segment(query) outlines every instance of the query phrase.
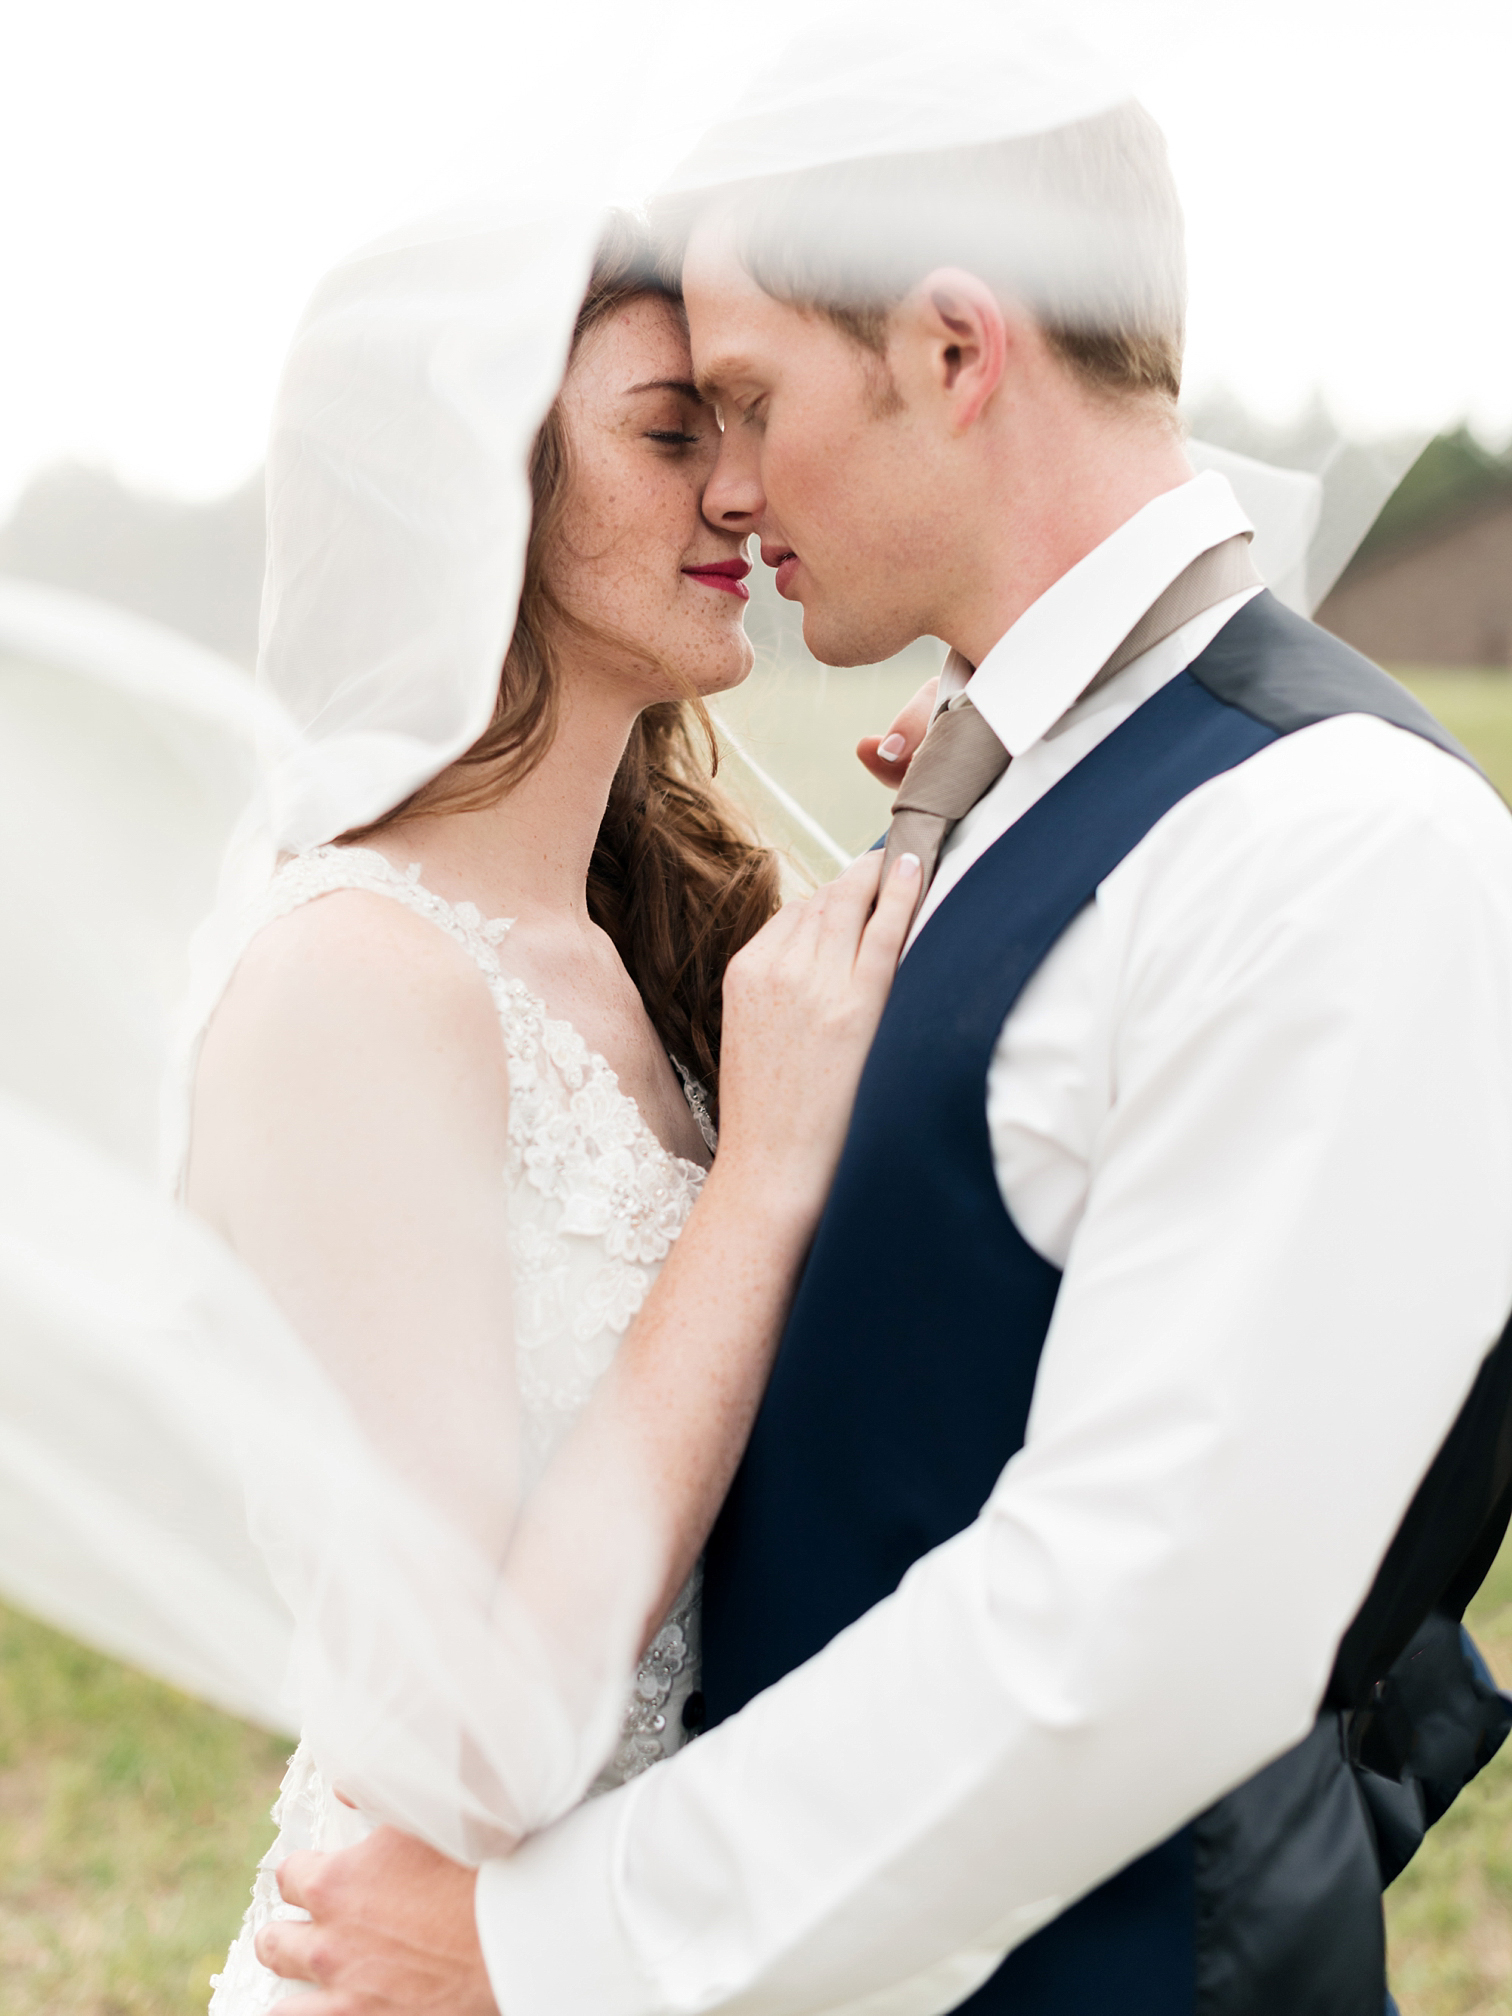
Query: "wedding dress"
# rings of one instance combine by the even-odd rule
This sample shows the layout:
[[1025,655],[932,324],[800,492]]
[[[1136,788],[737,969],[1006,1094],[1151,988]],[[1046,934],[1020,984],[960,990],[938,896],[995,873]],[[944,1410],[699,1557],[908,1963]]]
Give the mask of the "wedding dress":
[[[404,874],[371,849],[321,846],[287,861],[249,914],[243,943],[276,919],[333,891],[358,890],[392,899],[445,932],[472,957],[495,1002],[507,1059],[510,1093],[507,1187],[515,1345],[526,1475],[538,1477],[604,1373],[703,1186],[704,1169],[665,1150],[605,1060],[501,964],[511,919],[484,920],[470,903],[448,903],[423,886],[417,866]],[[305,1742],[290,1763],[274,1813],[278,1835],[258,1868],[252,1902],[210,2005],[214,2016],[254,2016],[297,1987],[263,1969],[252,1950],[256,1931],[275,1917],[297,1915],[278,1898],[276,1871],[289,1852],[347,1846],[369,1831],[362,1816],[337,1800]],[[698,1581],[696,1571],[640,1662],[613,1755],[592,1786],[595,1794],[622,1783],[675,1751],[686,1737],[698,1682]],[[703,1089],[678,1066],[690,1110],[710,1150],[715,1139]]]

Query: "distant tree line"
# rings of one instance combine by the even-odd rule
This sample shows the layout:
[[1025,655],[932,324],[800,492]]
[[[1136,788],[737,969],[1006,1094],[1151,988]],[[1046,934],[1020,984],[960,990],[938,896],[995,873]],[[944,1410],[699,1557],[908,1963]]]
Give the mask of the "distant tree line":
[[1431,440],[1384,508],[1356,555],[1361,562],[1374,558],[1399,542],[1483,504],[1512,497],[1512,446],[1498,455],[1487,448],[1464,425]]
[[[106,469],[62,462],[40,472],[21,495],[8,522],[0,526],[0,572],[52,583],[113,602],[176,628],[249,668],[255,663],[264,550],[263,478],[260,469],[224,497],[201,502],[150,495],[130,487]],[[1355,564],[1369,561],[1399,541],[1500,496],[1512,498],[1512,450],[1494,454],[1463,425],[1434,439],[1418,457],[1361,544]],[[1270,423],[1252,414],[1236,399],[1220,393],[1203,400],[1185,416],[1194,433],[1227,448],[1291,467],[1316,470],[1328,486],[1347,486],[1352,466],[1366,466],[1392,444],[1340,442],[1338,428],[1320,399],[1286,423]],[[753,628],[770,651],[780,639],[764,632],[792,613],[774,599],[769,615],[753,606]],[[1325,577],[1318,590],[1332,582],[1339,561],[1317,555]],[[1349,541],[1348,509],[1335,513]]]

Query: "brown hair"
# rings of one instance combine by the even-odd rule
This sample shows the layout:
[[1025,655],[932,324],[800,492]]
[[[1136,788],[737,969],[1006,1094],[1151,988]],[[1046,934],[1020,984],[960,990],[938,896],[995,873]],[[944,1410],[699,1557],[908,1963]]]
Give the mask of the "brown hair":
[[[1161,131],[1145,109],[1132,100],[1089,118],[1038,134],[932,153],[844,161],[751,182],[711,197],[732,225],[738,255],[757,284],[773,298],[825,315],[867,352],[885,357],[890,314],[925,273],[940,264],[962,266],[1029,310],[1055,350],[1089,387],[1175,402],[1180,393],[1186,290],[1183,218]],[[701,206],[681,198],[657,215],[665,264],[676,265]]]
[[[779,903],[779,867],[713,780],[718,758],[712,724],[699,696],[653,704],[638,717],[613,782],[591,862],[587,893],[590,916],[612,938],[666,1050],[717,1093],[723,971],[734,954],[773,914]],[[529,462],[533,512],[516,624],[502,670],[493,719],[473,747],[383,819],[342,838],[358,841],[408,814],[476,810],[496,802],[541,762],[556,732],[567,638],[637,650],[634,640],[591,627],[562,605],[552,581],[552,561],[573,478],[570,444],[557,400],[538,431]],[[570,355],[590,332],[631,301],[651,295],[680,307],[679,291],[657,268],[648,241],[631,219],[615,213],[606,229],[574,328]]]

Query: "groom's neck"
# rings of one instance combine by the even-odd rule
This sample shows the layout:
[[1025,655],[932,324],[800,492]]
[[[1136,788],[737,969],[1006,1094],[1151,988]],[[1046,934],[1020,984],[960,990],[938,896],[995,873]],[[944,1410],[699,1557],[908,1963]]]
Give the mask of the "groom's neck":
[[968,516],[974,565],[956,571],[932,630],[977,665],[1035,601],[1152,500],[1193,477],[1175,421],[1162,410],[1109,396],[1075,401],[1056,413],[1009,414],[982,444]]

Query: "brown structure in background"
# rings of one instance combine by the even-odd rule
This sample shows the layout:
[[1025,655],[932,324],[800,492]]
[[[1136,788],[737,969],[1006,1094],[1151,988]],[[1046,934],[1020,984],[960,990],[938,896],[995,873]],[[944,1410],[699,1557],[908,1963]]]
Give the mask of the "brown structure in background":
[[1397,665],[1506,667],[1512,664],[1512,498],[1500,496],[1453,515],[1448,521],[1423,527],[1353,565],[1317,611],[1317,621],[1374,660]]

